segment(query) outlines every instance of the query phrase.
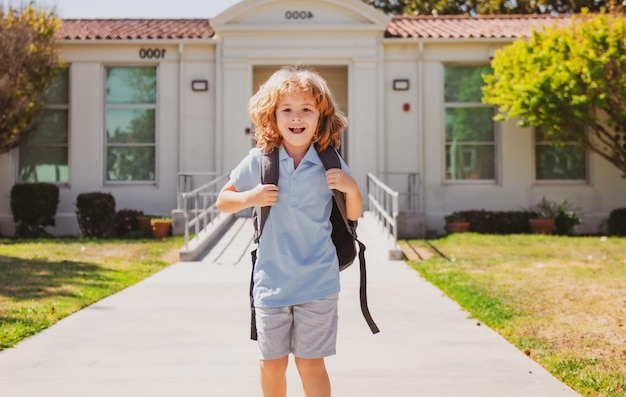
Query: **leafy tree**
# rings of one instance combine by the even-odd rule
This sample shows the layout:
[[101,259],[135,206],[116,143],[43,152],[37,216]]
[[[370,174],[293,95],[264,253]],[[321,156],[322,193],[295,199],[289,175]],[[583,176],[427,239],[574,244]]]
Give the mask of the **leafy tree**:
[[404,10],[408,1],[402,0],[362,0],[363,2],[376,8],[382,11],[387,14],[400,15],[404,14]]
[[621,16],[600,14],[573,18],[570,26],[565,28],[547,28],[539,32],[535,31],[528,40],[518,40],[496,52],[493,62],[493,74],[485,75],[484,102],[499,106],[501,112],[496,118],[500,120],[519,118],[519,125],[523,127],[533,126],[542,128],[545,139],[554,142],[577,142],[606,159],[626,174],[626,19]]
[[43,106],[43,95],[53,82],[53,78],[58,74],[62,66],[58,53],[56,35],[60,22],[55,16],[53,12],[34,7],[32,3],[21,10],[14,8],[5,9],[0,6],[0,153],[6,152],[20,145],[27,137],[32,122]]
[[620,7],[622,3],[615,0],[519,0],[513,1],[503,0],[377,0],[363,0],[364,2],[373,6],[388,14],[403,15],[430,15],[463,14],[475,15],[484,14],[532,14],[555,13],[579,13],[585,9],[595,12],[605,9],[613,9]]

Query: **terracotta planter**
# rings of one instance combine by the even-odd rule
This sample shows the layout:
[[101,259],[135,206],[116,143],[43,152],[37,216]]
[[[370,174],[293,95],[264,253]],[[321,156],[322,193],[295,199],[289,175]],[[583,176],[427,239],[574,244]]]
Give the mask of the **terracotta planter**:
[[152,221],[152,234],[153,238],[157,239],[161,239],[166,237],[169,236],[171,228],[172,222],[170,221]]
[[529,219],[530,226],[533,233],[538,234],[552,234],[554,229],[555,220],[552,218],[538,218],[536,219]]
[[468,222],[459,221],[455,222],[450,222],[446,223],[446,229],[449,234],[454,233],[464,233],[469,231],[470,223]]

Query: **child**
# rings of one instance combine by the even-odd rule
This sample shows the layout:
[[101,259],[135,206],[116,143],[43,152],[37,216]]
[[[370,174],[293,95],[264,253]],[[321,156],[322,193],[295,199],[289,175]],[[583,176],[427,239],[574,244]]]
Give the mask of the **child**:
[[[260,237],[254,274],[253,300],[256,309],[261,385],[264,397],[286,396],[286,374],[288,355],[292,352],[307,397],[327,397],[331,395],[330,382],[323,358],[335,354],[337,327],[337,303],[340,286],[337,255],[331,236],[332,188],[345,193],[348,220],[357,220],[362,214],[362,198],[357,185],[343,159],[341,168],[326,171],[317,154],[316,147],[321,151],[329,146],[339,148],[341,133],[347,126],[347,118],[340,112],[324,79],[312,69],[298,66],[283,68],[273,74],[250,100],[248,110],[256,129],[257,145],[232,172],[229,180],[217,197],[217,206],[221,211],[233,213],[248,207],[273,206]],[[261,151],[266,153],[274,149],[279,150],[279,185],[261,185],[259,164]]]

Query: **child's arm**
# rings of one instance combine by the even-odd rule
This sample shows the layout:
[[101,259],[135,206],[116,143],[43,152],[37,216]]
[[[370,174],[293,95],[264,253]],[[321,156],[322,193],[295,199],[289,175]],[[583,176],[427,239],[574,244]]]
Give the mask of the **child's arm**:
[[327,184],[330,189],[335,189],[345,193],[347,218],[350,220],[355,221],[362,215],[362,197],[356,182],[351,176],[341,169],[336,168],[334,169],[330,169],[326,171]]
[[278,186],[269,184],[265,185],[259,184],[254,189],[247,191],[239,192],[230,180],[222,189],[218,195],[216,205],[220,211],[228,213],[233,213],[249,207],[258,206],[272,206],[276,203],[278,196]]

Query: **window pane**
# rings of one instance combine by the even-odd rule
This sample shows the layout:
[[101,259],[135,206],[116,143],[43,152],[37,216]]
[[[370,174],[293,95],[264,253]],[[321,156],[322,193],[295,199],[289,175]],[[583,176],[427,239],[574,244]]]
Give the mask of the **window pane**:
[[491,180],[495,179],[495,145],[461,145],[455,143],[446,145],[446,180]]
[[156,68],[153,67],[149,68],[108,68],[106,72],[106,103],[111,104],[152,104],[156,103]]
[[108,143],[155,143],[155,109],[107,109],[106,114],[106,130]]
[[59,110],[55,109],[43,109],[37,116],[34,122],[34,129],[29,137],[28,144],[68,144],[68,111],[63,109]]
[[537,179],[544,180],[586,180],[586,160],[584,150],[575,145],[545,145],[536,145],[536,156],[535,163]]
[[480,108],[450,108],[446,109],[445,117],[446,125],[446,141],[465,142],[494,142],[494,134],[495,124],[493,120],[493,108],[489,107],[482,107]]
[[68,183],[68,149],[66,146],[60,147],[44,147],[22,146],[19,153],[19,172],[18,179],[22,182],[35,182],[64,183]]
[[155,181],[155,146],[145,147],[138,147],[107,147],[107,181]]
[[59,74],[54,81],[52,85],[44,96],[44,101],[48,104],[69,104],[69,69],[65,68]]
[[481,88],[485,84],[481,74],[488,74],[492,72],[491,66],[446,66],[444,71],[445,75],[445,102],[475,102],[480,103],[482,98],[482,92]]

